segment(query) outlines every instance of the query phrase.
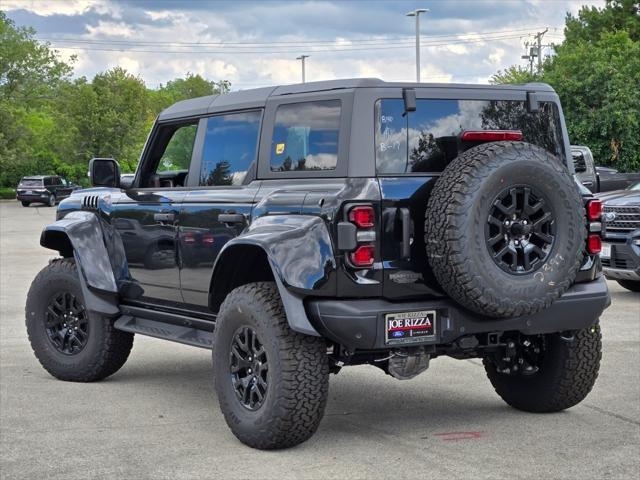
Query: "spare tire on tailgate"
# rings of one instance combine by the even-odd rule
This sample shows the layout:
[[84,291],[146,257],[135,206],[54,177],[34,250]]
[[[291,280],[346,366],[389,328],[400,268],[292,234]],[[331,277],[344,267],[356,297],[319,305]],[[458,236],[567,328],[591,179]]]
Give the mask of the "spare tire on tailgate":
[[483,144],[467,150],[451,162],[437,181],[427,205],[425,227],[425,243],[429,262],[440,285],[451,298],[474,312],[491,317],[508,317],[532,314],[550,306],[572,283],[582,263],[586,232],[582,201],[572,177],[559,159],[540,147],[521,142],[496,142]]

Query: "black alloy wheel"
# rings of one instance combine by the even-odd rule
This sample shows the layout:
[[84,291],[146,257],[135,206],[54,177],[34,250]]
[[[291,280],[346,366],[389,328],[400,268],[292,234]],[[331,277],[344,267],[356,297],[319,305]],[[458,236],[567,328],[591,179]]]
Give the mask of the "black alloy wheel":
[[68,355],[74,355],[83,350],[87,343],[89,336],[89,324],[86,309],[76,296],[68,292],[58,292],[50,300],[47,306],[45,322],[46,333],[50,341],[58,352]]
[[243,326],[236,331],[232,339],[230,354],[230,369],[232,386],[238,400],[244,407],[250,410],[258,410],[264,402],[268,387],[268,362],[265,349],[255,331],[251,327]]
[[492,203],[485,230],[487,246],[494,261],[501,269],[511,274],[519,275],[531,273],[544,264],[552,249],[555,238],[555,225],[553,212],[543,196],[531,187],[525,186],[513,186],[504,190],[496,197]]

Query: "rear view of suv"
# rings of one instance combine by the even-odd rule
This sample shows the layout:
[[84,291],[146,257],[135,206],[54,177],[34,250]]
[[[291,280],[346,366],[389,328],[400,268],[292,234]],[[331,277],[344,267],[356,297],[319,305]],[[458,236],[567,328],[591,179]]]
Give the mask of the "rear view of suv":
[[74,189],[63,177],[53,175],[47,176],[39,175],[41,176],[33,176],[23,177],[18,184],[16,191],[16,199],[21,202],[23,207],[27,207],[32,203],[42,203],[51,207],[55,206],[57,202],[69,196]]
[[36,276],[26,301],[27,328],[35,354],[52,376],[68,381],[96,381],[115,373],[126,361],[136,333],[213,350],[213,369],[218,402],[231,431],[245,444],[262,449],[284,448],[304,442],[318,429],[328,397],[329,375],[351,365],[370,364],[399,380],[413,379],[439,357],[481,358],[494,389],[507,404],[528,412],[558,412],[584,400],[597,378],[601,351],[599,316],[610,302],[598,255],[601,245],[601,203],[576,182],[559,99],[549,85],[535,84],[508,86],[389,83],[374,79],[353,79],[250,90],[179,102],[161,113],[154,124],[133,180],[121,184],[118,163],[111,159],[93,159],[89,168],[94,189],[73,195],[59,205],[57,221],[43,230],[41,244],[62,254]]

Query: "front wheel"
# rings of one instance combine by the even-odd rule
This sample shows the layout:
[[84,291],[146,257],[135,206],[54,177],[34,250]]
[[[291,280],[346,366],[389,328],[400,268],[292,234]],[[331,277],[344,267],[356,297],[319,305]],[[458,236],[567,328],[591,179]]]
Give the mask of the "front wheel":
[[213,363],[216,389],[221,410],[229,427],[237,438],[250,447],[261,449],[275,449],[291,447],[306,441],[317,429],[322,418],[328,394],[329,370],[325,343],[322,339],[296,333],[289,328],[282,303],[275,284],[271,282],[259,282],[238,287],[228,295],[221,307],[214,332]]
[[28,337],[35,355],[41,364],[52,376],[65,381],[88,382],[103,379],[119,370],[127,359],[133,344],[133,334],[114,329],[113,320],[88,313],[85,306],[76,265],[74,259],[56,259],[38,273],[32,284],[27,297],[25,312]]
[[487,375],[498,395],[508,404],[517,409],[529,412],[557,412],[574,406],[582,401],[592,389],[598,375],[602,348],[600,327],[597,323],[591,327],[577,331],[526,337],[522,337],[512,345],[518,344],[513,353],[509,355],[511,363],[508,367],[502,363],[505,359],[502,354],[484,358],[484,364]]
[[640,292],[640,281],[624,280],[617,280],[618,284],[624,288],[633,292]]
[[21,205],[24,207],[28,207],[30,206],[30,202],[26,201],[21,201]]

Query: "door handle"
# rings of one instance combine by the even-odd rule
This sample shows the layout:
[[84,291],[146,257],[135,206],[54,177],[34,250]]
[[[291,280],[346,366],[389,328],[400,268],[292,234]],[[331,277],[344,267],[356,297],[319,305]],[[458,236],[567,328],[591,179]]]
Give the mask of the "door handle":
[[233,213],[222,213],[218,215],[218,220],[223,223],[233,224],[236,223],[243,223],[245,222],[245,218],[243,214]]
[[399,213],[401,224],[402,233],[401,254],[401,258],[405,259],[410,257],[411,243],[411,219],[409,209],[405,208],[400,208]]
[[161,223],[166,223],[173,222],[175,219],[175,214],[173,213],[155,213],[153,217],[156,222]]
[[581,182],[587,187],[589,187],[593,186],[594,182],[590,181]]

